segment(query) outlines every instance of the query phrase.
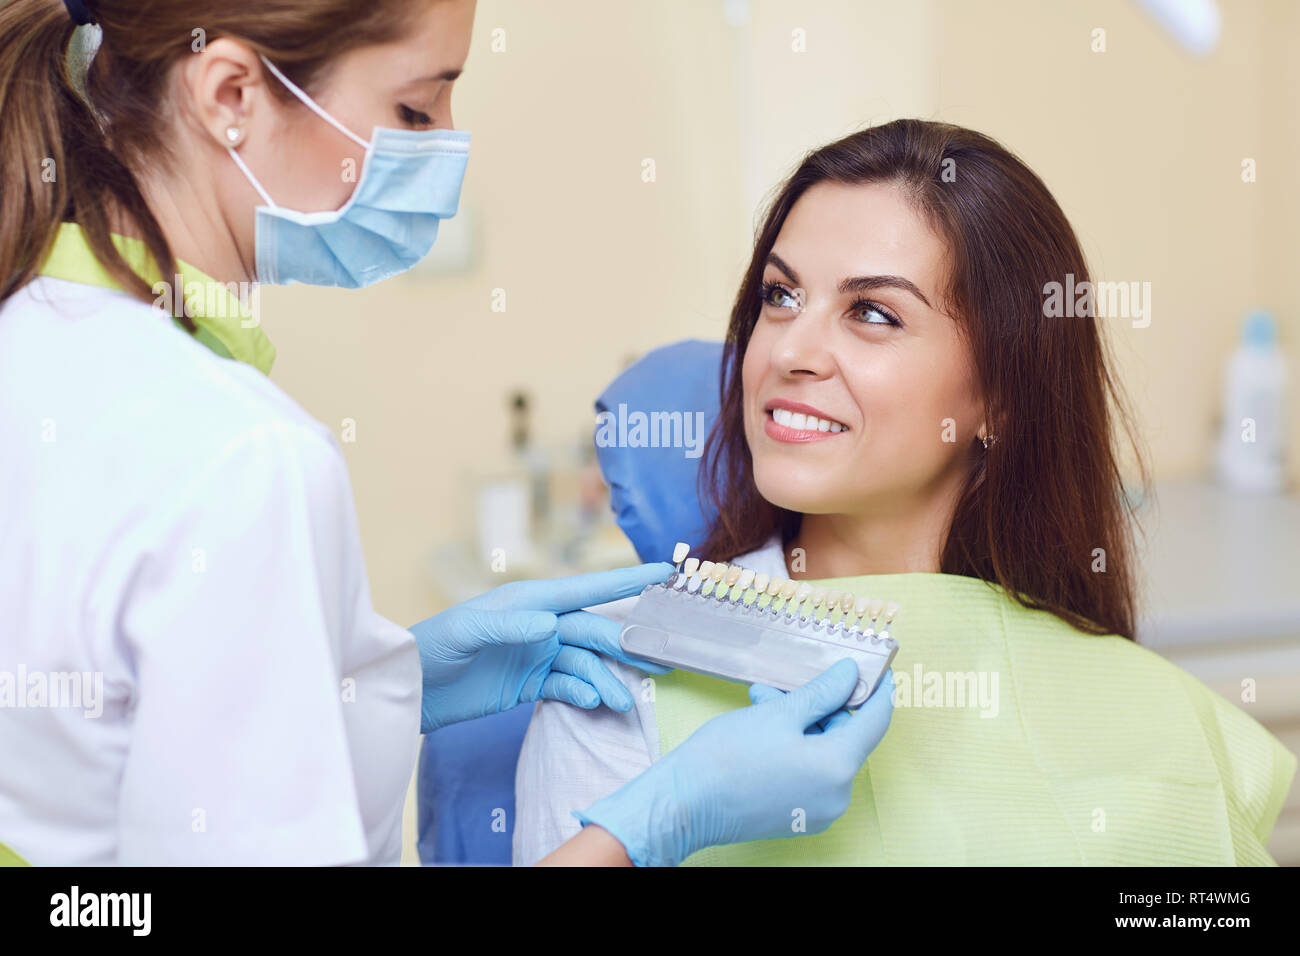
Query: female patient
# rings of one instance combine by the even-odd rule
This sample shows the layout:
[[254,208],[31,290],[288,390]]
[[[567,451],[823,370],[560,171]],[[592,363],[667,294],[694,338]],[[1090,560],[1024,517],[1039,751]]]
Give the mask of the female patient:
[[[723,400],[700,477],[719,515],[699,556],[898,602],[895,712],[890,732],[857,778],[850,812],[821,836],[706,850],[691,859],[703,863],[1068,864],[1271,863],[1265,844],[1294,772],[1296,759],[1251,718],[1174,666],[1134,644],[1135,574],[1128,508],[1119,473],[1114,425],[1127,422],[1088,299],[1062,314],[1045,308],[1052,288],[1087,289],[1088,271],[1072,228],[1039,177],[988,137],[955,126],[911,120],[864,130],[809,154],[778,194],[761,228],[727,330]],[[714,714],[746,704],[744,687],[681,672],[653,679],[611,661],[639,702],[628,715],[539,703],[526,738],[517,776],[516,863],[533,863],[580,828],[572,813],[620,787]],[[598,610],[617,619],[622,602]]]

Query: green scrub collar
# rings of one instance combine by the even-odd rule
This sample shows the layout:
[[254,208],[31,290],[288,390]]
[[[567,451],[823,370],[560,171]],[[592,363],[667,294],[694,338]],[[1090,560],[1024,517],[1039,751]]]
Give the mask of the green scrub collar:
[[[268,375],[276,354],[275,348],[259,326],[244,327],[253,317],[251,312],[225,284],[218,282],[192,266],[177,260],[180,288],[171,290],[174,296],[178,294],[189,304],[189,314],[197,326],[196,339],[219,355],[245,362]],[[75,223],[62,223],[48,259],[40,271],[40,275],[106,288],[121,289],[120,285],[94,256],[80,226]],[[143,241],[115,234],[112,240],[134,270],[151,284],[163,280]],[[206,314],[209,297],[220,303],[212,315]],[[189,296],[186,292],[197,286],[203,289],[203,295]]]

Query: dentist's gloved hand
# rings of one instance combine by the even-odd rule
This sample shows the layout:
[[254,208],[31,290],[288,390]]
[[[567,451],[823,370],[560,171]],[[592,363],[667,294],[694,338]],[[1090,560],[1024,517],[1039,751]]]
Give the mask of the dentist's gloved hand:
[[591,710],[603,703],[618,711],[629,711],[635,702],[624,684],[599,660],[596,651],[654,674],[667,673],[670,669],[628,656],[619,643],[620,624],[580,609],[639,594],[647,586],[665,581],[674,570],[671,564],[659,563],[544,581],[511,582],[451,608],[410,628],[418,646],[423,676],[421,734],[452,723],[505,710],[546,697]]
[[892,713],[893,677],[889,670],[871,697],[854,713],[842,709],[856,686],[858,667],[846,658],[800,688],[787,694],[761,684],[750,686],[752,706],[715,717],[637,778],[576,816],[585,824],[598,824],[619,840],[636,865],[678,865],[694,852],[708,846],[796,835],[794,811],[803,809],[807,833],[821,833],[848,808],[855,776],[887,730]]

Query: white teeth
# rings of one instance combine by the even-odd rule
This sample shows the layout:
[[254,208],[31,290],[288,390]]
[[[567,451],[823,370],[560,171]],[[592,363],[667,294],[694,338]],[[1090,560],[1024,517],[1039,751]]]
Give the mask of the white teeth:
[[834,421],[800,413],[793,412],[784,408],[774,408],[771,413],[775,422],[780,425],[798,430],[837,433],[848,430],[846,426]]
[[674,547],[672,562],[674,564],[680,564],[688,556],[690,549],[689,543],[679,542]]

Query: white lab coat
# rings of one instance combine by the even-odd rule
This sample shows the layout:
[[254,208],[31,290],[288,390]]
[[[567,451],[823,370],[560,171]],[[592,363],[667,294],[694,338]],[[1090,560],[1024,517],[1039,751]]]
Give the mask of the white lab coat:
[[418,746],[420,670],[412,636],[373,611],[345,461],[333,436],[255,368],[213,354],[154,309],[118,291],[39,277],[0,307],[0,841],[34,864],[331,864],[398,861],[403,800]]

